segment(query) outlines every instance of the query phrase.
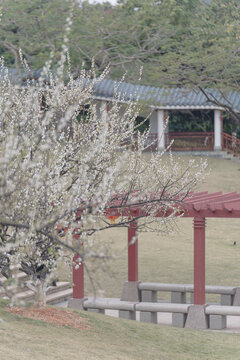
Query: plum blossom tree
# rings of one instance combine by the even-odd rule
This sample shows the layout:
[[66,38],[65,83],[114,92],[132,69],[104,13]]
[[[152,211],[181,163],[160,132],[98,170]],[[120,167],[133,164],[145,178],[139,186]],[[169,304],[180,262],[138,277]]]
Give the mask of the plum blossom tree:
[[[160,231],[174,216],[178,210],[176,203],[180,204],[203,176],[206,166],[205,162],[196,163],[192,161],[184,167],[171,155],[167,162],[162,153],[145,154],[148,132],[140,133],[135,121],[138,114],[139,105],[131,102],[121,105],[116,87],[116,97],[113,101],[108,112],[97,104],[93,97],[94,87],[107,74],[107,70],[99,77],[95,76],[94,69],[87,72],[83,69],[78,80],[72,78],[68,56],[66,36],[57,70],[54,74],[50,71],[51,61],[47,62],[38,80],[27,79],[24,86],[12,85],[2,59],[0,79],[0,271],[8,278],[12,277],[11,265],[19,265],[32,278],[31,286],[36,290],[36,300],[39,305],[44,305],[48,278],[54,270],[59,260],[63,258],[67,250],[79,255],[80,261],[85,262],[90,259],[97,259],[100,263],[109,256],[109,248],[98,238],[98,234],[103,230],[115,227],[128,227],[130,222],[137,219],[121,216],[114,225],[106,216],[107,209],[117,200],[121,209],[137,205],[142,206],[149,216],[138,215],[138,231]],[[173,209],[167,218],[156,218],[152,216],[159,209]],[[79,112],[88,104],[88,112],[79,120]],[[27,63],[22,58],[22,62],[28,71]],[[69,17],[67,28],[72,24]]]

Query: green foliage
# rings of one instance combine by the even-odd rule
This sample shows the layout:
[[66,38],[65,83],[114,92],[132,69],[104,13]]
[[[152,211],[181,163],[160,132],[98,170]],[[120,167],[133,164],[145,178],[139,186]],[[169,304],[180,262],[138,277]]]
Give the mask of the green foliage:
[[[214,132],[214,111],[204,111],[196,110],[194,111],[190,111],[186,112],[180,111],[171,111],[170,115],[169,124],[168,124],[170,132]],[[238,138],[240,138],[240,126],[235,124],[232,120],[228,113],[224,112],[223,115],[223,131],[228,134],[232,135],[233,132],[236,132]]]
[[197,111],[193,111],[183,112],[177,111],[171,112],[170,118],[169,121],[169,131],[172,132],[206,132],[213,131],[213,111],[211,111],[207,113],[206,111],[202,112],[198,110]]
[[9,65],[14,63],[15,66],[18,66],[18,50],[21,48],[33,68],[40,68],[48,58],[50,51],[59,51],[63,36],[63,29],[69,7],[69,3],[64,0],[33,0],[9,0],[2,5],[2,18],[0,24],[0,40],[1,52]]
[[89,120],[90,114],[89,110],[90,112],[90,105],[83,105],[85,106],[81,106],[78,113],[76,117],[76,120],[79,122],[88,122]]
[[137,131],[141,132],[139,133],[143,133],[143,132],[148,130],[149,129],[149,125],[150,125],[149,119],[145,119],[144,117],[137,116],[139,117],[136,117],[135,124]]
[[18,66],[18,49],[21,48],[33,68],[41,68],[52,50],[55,54],[54,61],[58,60],[63,34],[63,29],[71,2],[75,3],[73,23],[70,35],[69,48],[73,70],[77,76],[80,72],[83,62],[88,70],[91,66],[94,57],[96,69],[99,74],[110,64],[111,68],[109,76],[114,79],[118,79],[127,72],[127,80],[138,83],[140,68],[143,67],[142,83],[150,85],[163,86],[193,87],[197,86],[220,88],[225,90],[232,89],[239,90],[240,75],[239,46],[239,25],[240,19],[239,2],[235,0],[216,0],[212,1],[198,0],[170,0],[166,1],[148,0],[119,0],[117,5],[113,6],[107,2],[100,4],[90,4],[87,0],[80,3],[76,0],[69,1],[65,0],[9,0],[4,3],[2,20],[0,24],[0,55],[4,55],[6,63],[10,66]]
[[231,135],[235,132],[237,137],[240,138],[240,125],[233,123],[229,117],[228,113],[225,113],[223,117],[223,131]]

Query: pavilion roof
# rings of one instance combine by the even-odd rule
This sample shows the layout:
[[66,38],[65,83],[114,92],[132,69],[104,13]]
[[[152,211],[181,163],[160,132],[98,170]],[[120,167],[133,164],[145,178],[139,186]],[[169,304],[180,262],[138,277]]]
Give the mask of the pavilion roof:
[[124,102],[130,101],[140,101],[151,107],[158,109],[178,110],[191,109],[219,109],[220,106],[216,104],[222,104],[222,106],[231,106],[236,111],[240,111],[240,93],[236,91],[221,91],[216,89],[206,88],[204,90],[207,95],[206,97],[203,92],[198,89],[176,88],[166,88],[149,86],[116,81],[109,79],[103,79],[95,83],[94,88],[93,95],[97,98],[105,99],[110,101],[114,98]]
[[[176,110],[193,109],[220,109],[225,106],[232,107],[235,111],[240,112],[240,94],[238,91],[228,90],[220,90],[208,88],[204,88],[205,95],[200,89],[177,88],[169,88],[155,87],[147,85],[133,84],[122,81],[115,81],[111,79],[102,79],[97,81],[93,88],[93,96],[98,99],[102,99],[108,101],[117,100],[122,102],[135,101],[139,101],[148,106],[157,109]],[[4,75],[7,70],[10,79],[13,84],[26,85],[26,80],[38,79],[42,73],[42,69],[34,69],[30,71],[19,71],[19,69],[14,68],[2,69],[0,65],[0,70]],[[93,80],[86,79],[85,83],[87,84]]]

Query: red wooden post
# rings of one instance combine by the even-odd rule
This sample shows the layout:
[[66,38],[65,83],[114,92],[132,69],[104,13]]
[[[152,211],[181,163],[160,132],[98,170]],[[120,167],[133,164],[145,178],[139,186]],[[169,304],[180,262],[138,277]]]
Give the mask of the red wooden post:
[[[80,299],[84,298],[84,267],[83,263],[80,263],[79,265],[79,260],[78,262],[79,257],[76,253],[73,258],[73,298],[76,299]],[[77,269],[76,267],[77,264]]]
[[137,221],[134,221],[130,223],[130,227],[128,229],[128,281],[138,281],[138,247],[137,230],[136,232],[137,225]]
[[[77,254],[75,254],[73,258],[73,299],[83,299],[84,297],[84,264],[80,262],[79,264],[79,255]],[[80,235],[78,234],[74,234],[77,229],[74,229],[73,234],[74,239],[78,241],[81,246],[83,246],[83,243],[78,239],[80,239]]]
[[205,304],[205,218],[201,217],[194,217],[194,222],[193,220],[194,226],[194,305],[200,305]]

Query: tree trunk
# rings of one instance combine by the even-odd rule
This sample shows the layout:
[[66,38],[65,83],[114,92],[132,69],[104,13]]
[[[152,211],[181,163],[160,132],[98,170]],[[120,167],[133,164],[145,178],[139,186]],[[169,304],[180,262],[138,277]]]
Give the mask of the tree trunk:
[[36,283],[36,289],[35,302],[37,307],[42,307],[46,306],[46,289],[47,291],[46,280],[44,279],[38,279]]

